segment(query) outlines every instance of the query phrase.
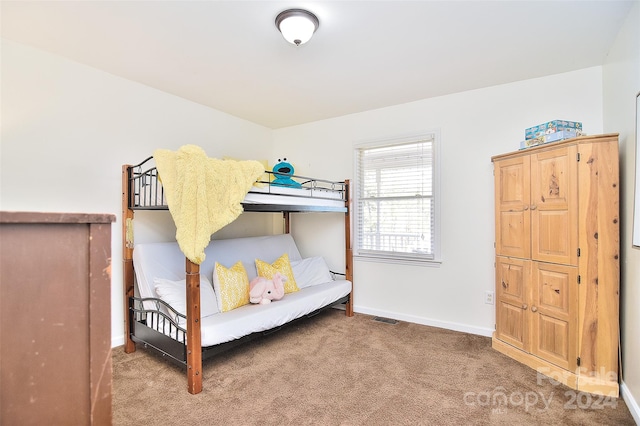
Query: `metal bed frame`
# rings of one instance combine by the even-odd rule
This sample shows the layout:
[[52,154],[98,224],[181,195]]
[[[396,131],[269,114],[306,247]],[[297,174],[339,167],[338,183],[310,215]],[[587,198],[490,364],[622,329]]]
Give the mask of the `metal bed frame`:
[[[185,257],[186,291],[187,310],[184,316],[160,299],[140,298],[135,296],[134,281],[132,224],[135,210],[169,210],[164,201],[164,196],[158,172],[152,161],[153,157],[149,157],[139,164],[122,166],[122,202],[123,280],[125,315],[125,353],[135,352],[137,343],[186,368],[189,393],[196,394],[202,391],[202,361],[244,343],[272,333],[284,327],[316,315],[321,311],[337,304],[344,304],[346,316],[353,316],[353,292],[331,304],[276,328],[248,335],[236,340],[208,347],[201,347],[200,315],[199,266]],[[344,206],[301,205],[295,203],[296,197],[291,195],[291,204],[265,204],[243,203],[244,212],[259,212],[282,213],[285,233],[290,233],[290,213],[301,212],[333,212],[344,213],[346,270],[344,274],[331,272],[335,275],[341,275],[353,283],[353,256],[351,246],[349,180],[336,182],[299,176],[292,176],[300,181],[308,197],[321,199],[324,191],[338,192]],[[143,302],[155,302],[156,310],[145,309]],[[259,182],[271,191],[271,179]],[[151,189],[151,194],[147,193],[146,189]],[[264,172],[269,174],[278,175],[271,172]],[[284,195],[274,190],[280,196]]]

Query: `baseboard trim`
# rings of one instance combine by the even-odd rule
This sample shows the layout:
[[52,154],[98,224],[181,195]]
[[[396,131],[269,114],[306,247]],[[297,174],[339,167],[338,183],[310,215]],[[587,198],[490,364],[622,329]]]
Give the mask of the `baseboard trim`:
[[120,346],[124,345],[124,334],[121,335],[113,337],[112,335],[111,345],[112,349]]
[[353,312],[382,317],[408,322],[445,329],[488,337],[492,337],[494,330],[492,329],[478,327],[452,322],[436,320],[428,318],[411,315],[407,315],[394,312],[368,308],[355,305]]
[[636,423],[636,424],[640,425],[640,406],[637,401],[631,393],[629,389],[626,385],[624,381],[621,381],[620,386],[620,392],[630,412]]

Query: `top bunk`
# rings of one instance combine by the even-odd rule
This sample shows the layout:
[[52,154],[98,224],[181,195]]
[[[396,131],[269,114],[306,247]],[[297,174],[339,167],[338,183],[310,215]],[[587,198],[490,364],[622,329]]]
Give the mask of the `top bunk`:
[[[265,171],[263,176],[256,181],[241,203],[245,212],[347,212],[348,190],[348,182],[326,180],[295,175],[287,175],[269,171]],[[153,156],[146,159],[139,164],[131,166],[127,165],[124,169],[127,175],[128,188],[126,201],[128,209],[135,210],[168,210],[165,191],[162,185],[162,179],[158,172]]]

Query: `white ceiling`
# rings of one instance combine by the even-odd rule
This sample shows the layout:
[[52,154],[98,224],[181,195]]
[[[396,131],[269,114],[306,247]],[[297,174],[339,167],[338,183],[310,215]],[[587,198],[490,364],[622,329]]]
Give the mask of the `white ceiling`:
[[[49,51],[102,70],[272,128],[278,128],[478,88],[601,65],[634,1],[478,1],[189,1],[1,1],[2,37]],[[318,16],[321,25],[310,42],[298,48],[286,42],[274,26],[275,15],[288,8],[306,8]]]

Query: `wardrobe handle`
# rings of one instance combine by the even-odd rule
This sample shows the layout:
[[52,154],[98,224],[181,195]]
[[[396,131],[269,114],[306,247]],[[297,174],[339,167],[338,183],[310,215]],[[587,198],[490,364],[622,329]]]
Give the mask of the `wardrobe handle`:
[[502,286],[504,289],[508,288],[508,283],[505,283],[503,280],[502,282]]
[[534,210],[538,207],[536,205],[531,205],[531,210]]
[[532,312],[537,312],[538,308],[536,306],[532,306],[531,309]]
[[523,208],[524,211],[527,211],[529,208],[529,206],[525,205]]
[[523,304],[522,307],[523,310],[525,310],[529,307],[528,306],[527,304]]

